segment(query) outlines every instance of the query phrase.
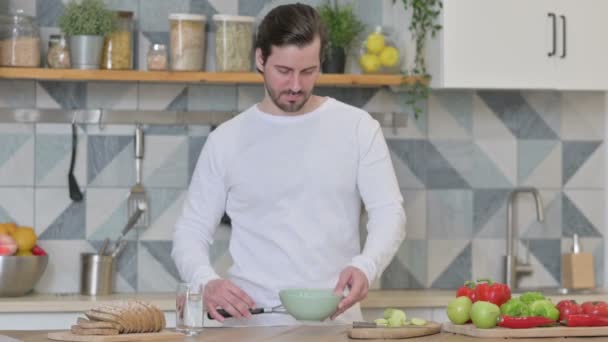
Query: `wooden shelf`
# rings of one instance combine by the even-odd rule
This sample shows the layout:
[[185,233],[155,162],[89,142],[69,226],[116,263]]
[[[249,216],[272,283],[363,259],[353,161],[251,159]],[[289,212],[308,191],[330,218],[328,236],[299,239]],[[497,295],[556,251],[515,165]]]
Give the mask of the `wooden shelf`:
[[[186,83],[238,84],[262,84],[263,81],[261,75],[252,72],[248,73],[189,72],[153,71],[119,70],[88,70],[66,69],[30,68],[0,68],[0,79],[20,79],[62,81],[108,81],[141,82]],[[317,85],[322,86],[358,86],[363,87],[396,86],[411,84],[423,78],[419,77],[409,77],[402,75],[372,75],[350,74],[322,74],[319,78]]]

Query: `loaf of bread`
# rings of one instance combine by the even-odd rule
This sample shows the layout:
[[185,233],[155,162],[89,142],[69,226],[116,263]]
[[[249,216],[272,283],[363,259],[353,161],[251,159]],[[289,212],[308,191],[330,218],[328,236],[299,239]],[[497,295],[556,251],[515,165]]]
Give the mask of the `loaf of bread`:
[[87,318],[78,318],[77,325],[72,326],[72,333],[80,335],[109,335],[135,333],[141,333],[158,332],[164,329],[166,325],[164,315],[160,309],[153,304],[138,300],[131,300],[127,301],[118,301],[105,304],[100,304],[85,312],[84,313]]

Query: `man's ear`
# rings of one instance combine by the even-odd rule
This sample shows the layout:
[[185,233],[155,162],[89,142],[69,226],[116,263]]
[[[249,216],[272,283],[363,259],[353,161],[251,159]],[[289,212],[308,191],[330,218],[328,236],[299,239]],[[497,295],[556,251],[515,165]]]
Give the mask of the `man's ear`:
[[256,48],[255,53],[255,59],[256,69],[259,71],[257,72],[263,73],[264,67],[264,62],[263,60],[261,48]]

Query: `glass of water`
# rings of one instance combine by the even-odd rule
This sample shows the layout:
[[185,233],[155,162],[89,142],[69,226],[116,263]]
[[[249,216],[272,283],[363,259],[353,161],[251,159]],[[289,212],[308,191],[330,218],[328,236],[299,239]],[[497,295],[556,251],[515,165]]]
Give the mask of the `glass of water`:
[[203,298],[200,287],[191,285],[187,283],[180,283],[177,288],[176,295],[176,331],[183,333],[189,336],[197,335],[202,331],[203,327],[204,311]]

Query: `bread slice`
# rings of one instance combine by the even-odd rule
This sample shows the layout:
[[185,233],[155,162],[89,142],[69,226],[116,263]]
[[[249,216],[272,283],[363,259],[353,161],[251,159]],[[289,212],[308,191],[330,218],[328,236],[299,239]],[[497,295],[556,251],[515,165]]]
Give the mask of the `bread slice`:
[[77,325],[84,329],[99,328],[109,328],[119,330],[121,326],[119,324],[107,321],[90,320],[85,318],[79,317],[77,320]]
[[158,310],[150,304],[149,303],[137,300],[136,302],[147,310],[149,316],[151,321],[151,331],[156,332],[161,331],[163,327],[162,326],[162,321]]
[[120,328],[118,329],[120,333],[122,333],[126,331],[126,329],[123,321],[119,316],[112,314],[102,312],[93,310],[89,310],[85,312],[85,316],[86,316],[91,320],[101,321],[114,323],[118,325]]
[[71,331],[73,334],[80,335],[117,335],[119,334],[119,330],[111,328],[91,328],[89,329],[80,327],[79,325],[74,325],[71,327]]

